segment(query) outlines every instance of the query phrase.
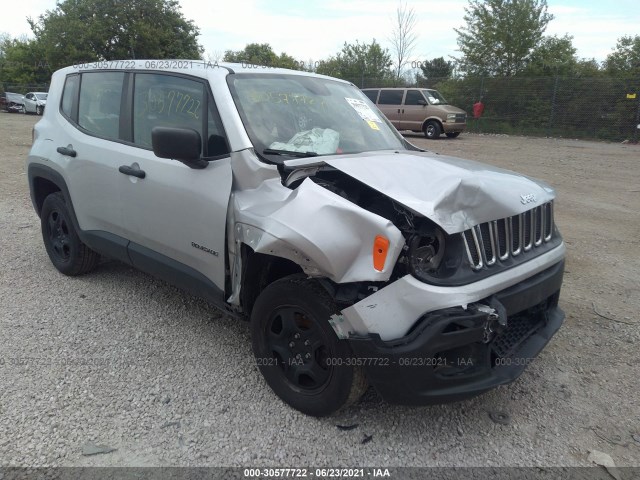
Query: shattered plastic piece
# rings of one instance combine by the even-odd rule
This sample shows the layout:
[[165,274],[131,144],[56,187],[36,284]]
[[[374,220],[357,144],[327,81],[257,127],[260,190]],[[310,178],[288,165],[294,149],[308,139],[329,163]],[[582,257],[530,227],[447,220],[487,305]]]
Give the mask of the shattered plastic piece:
[[592,450],[589,454],[587,460],[604,467],[611,476],[617,480],[621,480],[620,472],[619,473],[611,456],[606,453],[595,450]]
[[82,448],[82,456],[89,456],[101,454],[107,454],[115,451],[118,449],[107,446],[101,445],[97,445],[92,442],[87,442]]
[[358,424],[353,424],[351,425],[336,425],[336,426],[339,430],[346,431],[352,430],[358,427],[360,425]]
[[632,437],[634,441],[640,444],[640,434],[632,434]]
[[335,153],[339,143],[339,133],[331,129],[314,128],[311,130],[303,131],[296,134],[287,142],[275,142],[271,144],[269,148],[279,150],[283,150],[301,152],[313,152],[319,154],[331,154]]
[[345,320],[343,315],[334,314],[330,317],[329,322],[339,339],[346,339],[349,337],[348,332],[344,330],[343,326],[345,325]]
[[365,435],[361,442],[362,445],[366,444],[372,441],[373,437],[373,435]]
[[494,411],[490,411],[489,414],[489,418],[496,423],[503,425],[508,425],[510,422],[510,416],[506,412]]

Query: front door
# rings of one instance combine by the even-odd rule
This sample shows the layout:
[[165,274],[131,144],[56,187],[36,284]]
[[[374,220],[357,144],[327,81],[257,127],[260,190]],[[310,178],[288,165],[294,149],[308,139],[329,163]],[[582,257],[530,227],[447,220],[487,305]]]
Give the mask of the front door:
[[[125,204],[124,220],[130,245],[130,254],[134,265],[145,269],[145,265],[135,265],[147,255],[175,269],[182,269],[193,278],[194,272],[203,275],[224,292],[225,271],[226,216],[232,181],[230,158],[222,126],[215,105],[205,82],[198,79],[159,73],[135,74],[133,93],[133,141],[136,147],[130,147],[130,154],[119,157],[119,163],[128,168],[120,177],[119,183]],[[203,139],[203,154],[212,158],[205,169],[193,169],[178,161],[156,157],[151,149],[151,131],[155,126],[189,128],[198,131]]]
[[400,124],[400,129],[418,131],[422,130],[422,125],[427,116],[427,111],[426,100],[420,91],[416,89],[411,89],[407,91],[404,101],[402,118]]

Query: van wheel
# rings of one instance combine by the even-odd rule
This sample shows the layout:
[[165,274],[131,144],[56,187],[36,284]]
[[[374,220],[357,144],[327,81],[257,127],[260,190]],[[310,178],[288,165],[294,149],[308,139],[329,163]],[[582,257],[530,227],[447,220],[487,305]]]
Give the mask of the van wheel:
[[361,368],[348,364],[353,355],[346,340],[339,340],[328,321],[331,316],[339,311],[334,301],[317,282],[299,274],[286,277],[271,284],[260,294],[252,310],[251,322],[252,345],[258,368],[271,388],[285,403],[306,414],[319,417],[329,415],[357,401],[367,389],[368,385]]
[[441,128],[437,121],[431,120],[426,123],[423,130],[424,134],[427,139],[437,139],[441,134]]
[[41,219],[41,229],[44,243],[48,256],[57,270],[66,275],[73,276],[81,275],[94,269],[99,260],[99,255],[81,242],[73,225],[67,205],[61,192],[55,192],[45,198],[40,215]]
[[447,132],[446,135],[449,138],[457,138],[460,134],[462,132]]

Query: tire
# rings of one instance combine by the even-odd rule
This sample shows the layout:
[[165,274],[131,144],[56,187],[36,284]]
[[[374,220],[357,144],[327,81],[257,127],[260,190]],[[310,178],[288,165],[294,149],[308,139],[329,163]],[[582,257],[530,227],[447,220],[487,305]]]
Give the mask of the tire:
[[318,417],[329,415],[359,400],[368,387],[362,368],[346,364],[354,357],[346,340],[339,340],[328,321],[331,316],[339,311],[334,301],[317,282],[298,274],[283,278],[271,284],[260,294],[252,310],[251,321],[252,347],[258,367],[270,387],[285,403],[306,414]]
[[40,116],[43,115],[44,108],[41,106],[37,106],[36,109],[36,114]]
[[447,132],[446,135],[449,138],[457,138],[460,134],[462,132]]
[[68,207],[61,192],[56,192],[47,196],[44,200],[40,216],[43,241],[48,255],[55,268],[62,273],[69,276],[76,276],[89,272],[95,268],[99,260],[99,255],[82,243],[73,225]]
[[424,134],[427,139],[435,139],[439,138],[442,132],[440,125],[437,121],[432,120],[427,122],[424,126],[423,130]]

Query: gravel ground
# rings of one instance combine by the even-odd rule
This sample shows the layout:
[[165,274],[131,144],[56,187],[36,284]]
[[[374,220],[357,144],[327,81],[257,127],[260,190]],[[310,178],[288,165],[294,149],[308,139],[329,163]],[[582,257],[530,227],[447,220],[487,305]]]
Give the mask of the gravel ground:
[[[640,245],[640,146],[562,140],[464,134],[456,140],[427,141],[419,136],[410,136],[415,143],[438,152],[477,159],[545,179],[558,189],[557,220],[570,250],[561,304],[567,314],[565,326],[519,380],[475,399],[454,404],[415,408],[386,405],[372,391],[358,404],[332,418],[314,419],[288,408],[271,393],[252,362],[248,325],[220,314],[203,301],[117,262],[104,262],[94,273],[78,278],[63,277],[50,264],[40,238],[39,221],[30,204],[24,166],[36,117],[0,113],[0,354],[0,465],[23,466],[470,466],[586,466],[588,453],[594,449],[610,454],[618,466],[640,466],[640,406],[638,380]],[[110,448],[110,453],[86,455],[93,444]],[[501,412],[510,417],[505,426],[491,419]],[[359,425],[348,432],[337,429],[336,424]]]

